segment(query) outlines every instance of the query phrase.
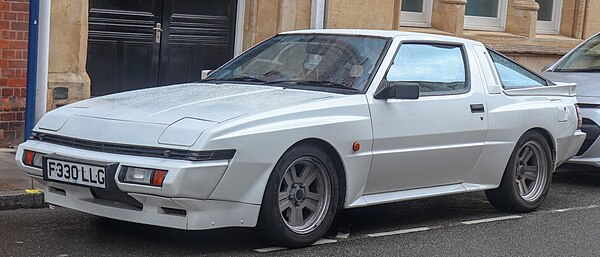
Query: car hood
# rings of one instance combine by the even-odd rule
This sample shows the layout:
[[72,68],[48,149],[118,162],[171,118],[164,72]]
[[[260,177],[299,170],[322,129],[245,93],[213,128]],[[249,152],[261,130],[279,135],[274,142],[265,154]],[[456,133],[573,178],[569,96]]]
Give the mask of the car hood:
[[35,130],[39,132],[99,142],[116,143],[126,143],[130,145],[186,147],[191,147],[205,130],[219,123],[247,114],[287,107],[306,102],[339,96],[331,93],[299,90],[265,86],[232,84],[204,84],[194,83],[154,88],[115,94],[83,101],[53,110],[45,115],[36,126]]
[[122,93],[100,97],[76,103],[68,106],[79,110],[73,115],[116,120],[138,122],[170,125],[184,118],[189,118],[220,123],[246,114],[286,107],[303,102],[332,97],[336,94],[321,92],[284,89],[279,87],[236,84],[217,84],[192,83],[147,89]]
[[559,82],[577,83],[576,92],[577,96],[588,97],[600,97],[600,73],[593,73],[571,72],[543,72],[543,77],[544,76],[552,81]]

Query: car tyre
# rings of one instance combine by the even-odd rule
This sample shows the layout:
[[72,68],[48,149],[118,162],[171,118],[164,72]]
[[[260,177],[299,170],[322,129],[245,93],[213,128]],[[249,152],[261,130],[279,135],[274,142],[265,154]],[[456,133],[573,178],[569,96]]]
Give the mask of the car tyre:
[[496,208],[503,211],[518,212],[530,212],[540,207],[545,199],[549,189],[554,168],[554,164],[550,147],[545,137],[537,131],[530,131],[523,135],[516,144],[503,175],[500,185],[497,189],[484,191],[490,203]]
[[282,156],[276,165],[267,183],[259,218],[259,228],[267,237],[270,242],[278,245],[293,248],[308,246],[323,237],[331,225],[336,212],[339,200],[339,189],[338,178],[333,161],[325,151],[316,146],[308,144],[304,144],[293,147]]

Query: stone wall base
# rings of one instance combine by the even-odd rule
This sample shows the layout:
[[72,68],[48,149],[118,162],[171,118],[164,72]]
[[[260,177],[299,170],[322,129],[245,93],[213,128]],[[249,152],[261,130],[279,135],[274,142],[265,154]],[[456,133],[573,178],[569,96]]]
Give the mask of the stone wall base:
[[87,73],[76,74],[74,73],[49,73],[47,109],[51,110],[71,103],[90,98],[90,79]]

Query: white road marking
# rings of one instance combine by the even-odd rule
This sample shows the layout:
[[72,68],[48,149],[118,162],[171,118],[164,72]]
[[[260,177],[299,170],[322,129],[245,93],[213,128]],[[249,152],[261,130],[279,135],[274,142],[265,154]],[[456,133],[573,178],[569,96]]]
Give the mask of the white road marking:
[[416,228],[400,230],[385,232],[369,234],[366,235],[369,237],[378,237],[394,235],[405,234],[409,233],[426,231],[432,229],[429,227],[419,227],[421,228]]
[[599,205],[592,205],[588,206],[580,207],[576,207],[561,209],[557,209],[551,210],[548,212],[553,213],[561,213],[571,211],[581,210],[592,209],[600,207]]
[[345,239],[349,237],[350,233],[346,233],[340,232],[336,235],[336,238],[343,239]]
[[278,247],[265,247],[267,248],[254,249],[254,251],[261,253],[273,252],[274,251],[286,250],[288,248]]
[[336,241],[338,240],[330,239],[323,238],[312,244],[312,246],[327,244],[334,243],[338,242]]
[[522,218],[522,216],[518,215],[513,215],[509,216],[505,216],[492,218],[475,220],[460,222],[462,224],[470,225],[491,222],[507,220]]
[[[289,248],[279,247],[268,247],[264,248],[255,249],[253,250],[260,253],[264,253],[278,251],[286,250]],[[311,245],[312,246],[322,245],[325,244],[336,243],[337,241],[338,240],[322,238]]]

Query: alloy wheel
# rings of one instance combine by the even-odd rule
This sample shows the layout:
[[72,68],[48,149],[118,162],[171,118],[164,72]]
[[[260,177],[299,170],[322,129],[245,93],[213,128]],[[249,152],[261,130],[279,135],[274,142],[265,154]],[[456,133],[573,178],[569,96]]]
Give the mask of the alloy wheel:
[[284,222],[289,229],[295,233],[300,234],[307,234],[313,231],[321,224],[325,217],[331,201],[331,187],[329,175],[325,167],[317,158],[306,156],[297,159],[290,165],[286,169],[279,185],[279,211]]
[[515,169],[515,180],[520,196],[526,201],[532,202],[537,200],[542,194],[548,177],[547,173],[548,166],[546,154],[541,144],[535,141],[529,141],[520,148],[517,157]]

